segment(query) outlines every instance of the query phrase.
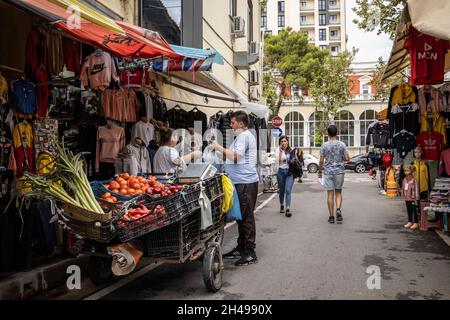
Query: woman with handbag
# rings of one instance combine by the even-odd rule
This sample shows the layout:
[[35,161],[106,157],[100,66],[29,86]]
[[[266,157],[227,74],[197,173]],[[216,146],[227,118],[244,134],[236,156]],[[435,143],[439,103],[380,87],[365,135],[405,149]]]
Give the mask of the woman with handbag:
[[289,144],[287,136],[281,136],[279,139],[279,148],[276,149],[276,161],[278,164],[277,180],[279,189],[280,213],[285,213],[286,217],[291,217],[292,213],[290,212],[291,198],[291,194],[294,182],[294,178],[298,177],[299,171],[301,169],[301,165],[298,159],[297,150],[296,148],[292,149]]

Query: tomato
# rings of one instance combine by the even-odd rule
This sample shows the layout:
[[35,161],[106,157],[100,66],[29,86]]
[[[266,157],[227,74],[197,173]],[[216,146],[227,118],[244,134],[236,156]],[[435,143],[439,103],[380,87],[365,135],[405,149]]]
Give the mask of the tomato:
[[138,182],[133,181],[132,183],[129,183],[129,187],[135,189],[139,189],[141,188],[141,184]]
[[111,197],[111,193],[107,192],[108,193],[104,193],[102,196],[102,199],[105,199],[106,201],[106,199]]
[[153,189],[154,188],[151,187],[147,188],[145,192],[148,194],[152,195],[153,193]]
[[128,194],[131,194],[132,195],[136,193],[136,190],[132,188],[128,189]]
[[135,194],[143,194],[143,191],[141,189],[137,189],[135,192]]
[[119,194],[119,189],[114,189],[112,190],[110,191],[117,194],[118,192]]
[[114,203],[114,200],[111,198],[107,198],[104,200],[110,203]]
[[123,179],[128,180],[130,177],[129,173],[124,173],[122,177]]
[[120,184],[116,181],[111,181],[110,183],[110,187],[111,191],[113,189],[118,189],[120,188]]
[[123,188],[121,189],[120,189],[119,193],[125,195],[129,194],[128,193],[127,189]]
[[116,197],[112,196],[110,198],[112,199],[114,203],[118,202],[118,199]]
[[161,193],[162,191],[163,190],[159,187],[155,187],[154,190],[155,193]]

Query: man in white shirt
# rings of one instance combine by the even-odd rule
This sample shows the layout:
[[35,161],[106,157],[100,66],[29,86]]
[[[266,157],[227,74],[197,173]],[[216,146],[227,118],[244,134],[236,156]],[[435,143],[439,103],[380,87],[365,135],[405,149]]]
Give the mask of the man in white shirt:
[[258,190],[258,183],[259,179],[256,168],[257,158],[257,145],[256,140],[252,133],[248,130],[248,115],[242,111],[237,111],[232,114],[231,119],[231,125],[236,137],[228,150],[224,148],[215,142],[210,145],[210,150],[215,150],[223,154],[225,158],[225,171],[237,190],[242,217],[242,221],[238,221],[238,228],[239,234],[237,247],[230,252],[222,256],[225,258],[240,258],[234,265],[241,266],[258,262],[255,250],[255,240],[256,232],[254,212]]

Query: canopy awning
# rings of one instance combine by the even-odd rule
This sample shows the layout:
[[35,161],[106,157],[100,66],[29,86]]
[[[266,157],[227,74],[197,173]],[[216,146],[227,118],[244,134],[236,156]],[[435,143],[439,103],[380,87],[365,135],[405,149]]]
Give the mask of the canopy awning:
[[138,56],[144,58],[152,58],[162,56],[174,59],[181,59],[185,57],[172,50],[170,46],[158,33],[137,27],[121,22],[116,22],[100,14],[85,6],[81,5],[80,20],[74,19],[71,11],[66,9],[69,3],[77,3],[77,1],[59,0],[7,0],[7,1],[44,18],[62,31],[81,41],[102,49],[120,57],[133,57]]
[[[419,31],[425,34],[446,40],[450,40],[450,21],[448,18],[450,15],[450,1],[446,0],[435,0],[431,1],[417,0],[408,0],[407,4],[403,10],[397,26],[395,37],[389,60],[383,75],[384,80],[401,71],[405,68],[410,65],[410,60],[408,51],[403,46],[408,35],[409,27],[412,26]],[[445,67],[445,71],[450,71],[450,56],[447,52]]]

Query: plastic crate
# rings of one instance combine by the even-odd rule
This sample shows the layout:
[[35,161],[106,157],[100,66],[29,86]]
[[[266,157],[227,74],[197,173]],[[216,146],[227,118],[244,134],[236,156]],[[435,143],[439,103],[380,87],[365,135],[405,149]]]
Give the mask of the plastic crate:
[[223,194],[222,181],[222,175],[215,175],[215,176],[211,178],[204,181],[203,184],[205,188],[206,193],[209,199],[212,200],[222,195]]
[[200,229],[200,211],[194,211],[176,223],[149,233],[145,237],[146,256],[152,257],[175,258],[179,258],[181,253],[184,256],[188,254],[191,249],[197,244],[201,236]]
[[91,187],[96,198],[101,198],[103,194],[108,192],[109,193],[120,201],[123,202],[131,200],[139,196],[139,195],[130,196],[126,196],[118,193],[113,192],[105,187],[104,185],[105,185],[112,181],[112,178],[111,180],[101,181],[94,181],[90,183]]
[[[181,192],[167,197],[155,199],[147,195],[143,195],[126,203],[122,210],[121,217],[117,219],[116,224],[120,241],[127,242],[135,238],[139,237],[148,233],[179,221],[186,213]],[[151,211],[150,213],[136,220],[129,221],[125,219],[124,215],[128,210],[141,204]]]

